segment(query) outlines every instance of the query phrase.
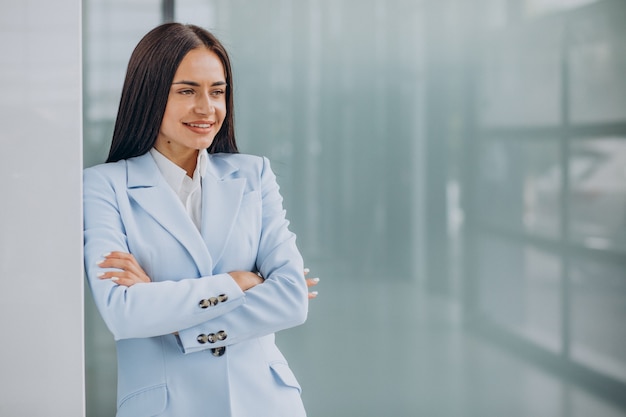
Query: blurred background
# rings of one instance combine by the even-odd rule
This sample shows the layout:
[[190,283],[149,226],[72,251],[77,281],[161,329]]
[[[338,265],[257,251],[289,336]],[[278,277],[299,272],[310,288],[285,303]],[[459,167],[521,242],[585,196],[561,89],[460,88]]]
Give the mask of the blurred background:
[[[213,31],[227,47],[233,62],[238,144],[242,152],[268,156],[278,177],[291,225],[312,276],[320,276],[319,298],[311,302],[308,324],[278,334],[278,341],[303,387],[303,398],[310,417],[357,416],[510,416],[603,417],[626,416],[626,78],[626,2],[619,0],[209,0],[83,0],[84,103],[84,166],[105,161],[126,66],[133,47],[148,30],[164,21],[192,22]],[[86,294],[87,416],[108,417],[115,415],[115,346]]]

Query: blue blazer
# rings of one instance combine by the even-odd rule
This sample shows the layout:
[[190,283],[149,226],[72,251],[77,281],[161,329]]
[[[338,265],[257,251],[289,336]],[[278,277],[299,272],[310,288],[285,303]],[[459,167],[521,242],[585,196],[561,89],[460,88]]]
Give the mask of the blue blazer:
[[[202,222],[200,231],[195,226],[175,193],[162,176],[151,155],[147,153],[138,157],[88,168],[84,172],[84,254],[86,274],[96,305],[116,341],[118,364],[118,417],[167,416],[299,417],[306,415],[300,397],[300,387],[283,356],[274,343],[274,332],[301,324],[306,320],[308,305],[302,258],[297,248],[295,235],[289,231],[278,186],[267,159],[243,154],[210,154],[202,185]],[[96,277],[102,270],[96,263],[109,251],[131,252],[153,282],[126,287]],[[259,271],[265,279],[264,283],[243,293],[227,272],[235,270]]]

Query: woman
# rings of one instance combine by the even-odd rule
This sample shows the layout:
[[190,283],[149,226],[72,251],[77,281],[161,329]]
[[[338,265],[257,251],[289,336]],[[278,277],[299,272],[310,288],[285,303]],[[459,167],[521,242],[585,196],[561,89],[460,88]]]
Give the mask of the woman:
[[84,229],[86,274],[98,309],[116,340],[118,363],[118,417],[129,416],[231,416],[296,417],[305,415],[299,386],[286,361],[274,343],[274,332],[304,323],[308,306],[302,259],[288,225],[275,178],[266,159],[237,153],[233,122],[232,74],[228,55],[218,39],[196,26],[172,23],[156,27],[139,42],[130,59],[107,163],[84,170]]

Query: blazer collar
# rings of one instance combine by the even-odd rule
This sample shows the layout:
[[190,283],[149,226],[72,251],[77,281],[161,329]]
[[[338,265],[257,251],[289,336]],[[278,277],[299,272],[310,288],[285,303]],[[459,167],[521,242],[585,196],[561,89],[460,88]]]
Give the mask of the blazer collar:
[[225,158],[209,154],[205,174],[202,179],[202,215],[201,234],[197,229],[178,200],[178,198],[161,174],[151,155],[147,153],[127,160],[127,184],[129,196],[134,200],[159,223],[175,237],[188,251],[195,261],[202,276],[210,275],[222,256],[239,211],[246,182],[244,178],[233,178],[232,175],[239,169]]
[[[147,153],[140,156],[127,159],[127,184],[128,188],[145,187],[151,187],[159,185],[162,176],[154,160],[150,154]],[[204,176],[211,176],[217,180],[222,180],[228,177],[237,171],[238,167],[235,166],[225,158],[215,155],[209,154],[207,160]]]

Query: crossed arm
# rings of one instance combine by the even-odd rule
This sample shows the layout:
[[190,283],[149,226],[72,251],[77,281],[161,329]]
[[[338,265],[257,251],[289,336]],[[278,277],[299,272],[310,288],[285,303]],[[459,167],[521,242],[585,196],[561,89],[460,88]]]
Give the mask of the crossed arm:
[[[97,278],[104,279],[109,279],[120,285],[128,287],[141,283],[148,283],[153,282],[136,260],[132,254],[123,252],[116,251],[104,255],[104,259],[97,263],[100,268],[114,268],[118,271],[109,271],[100,273]],[[264,278],[255,273],[247,271],[233,271],[228,273],[239,287],[244,292],[264,282]],[[307,287],[311,288],[318,284],[320,278],[306,278]],[[308,298],[313,300],[317,295],[317,291],[308,292]],[[304,275],[308,274],[309,270],[305,268]]]

